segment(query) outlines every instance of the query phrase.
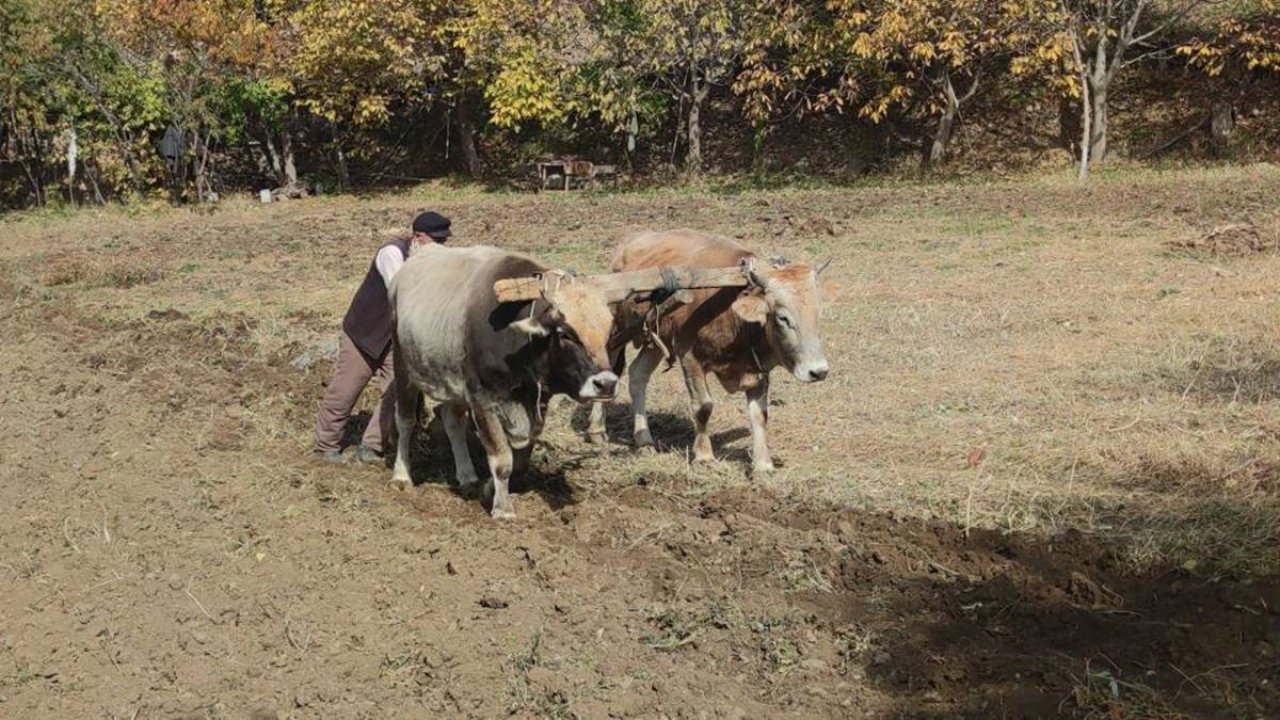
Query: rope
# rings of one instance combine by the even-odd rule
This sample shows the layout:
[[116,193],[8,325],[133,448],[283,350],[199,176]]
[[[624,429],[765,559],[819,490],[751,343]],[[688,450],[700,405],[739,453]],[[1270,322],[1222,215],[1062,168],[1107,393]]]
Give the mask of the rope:
[[663,302],[681,288],[678,277],[673,269],[669,267],[664,267],[659,269],[659,276],[662,282],[662,286],[651,291],[648,300],[655,307]]
[[674,352],[663,341],[660,334],[661,308],[662,304],[681,288],[678,277],[673,269],[669,267],[663,267],[658,271],[663,286],[654,290],[650,294],[649,301],[650,305],[643,323],[646,342],[655,346],[660,350],[666,363],[665,372],[670,370],[674,365],[676,357]]

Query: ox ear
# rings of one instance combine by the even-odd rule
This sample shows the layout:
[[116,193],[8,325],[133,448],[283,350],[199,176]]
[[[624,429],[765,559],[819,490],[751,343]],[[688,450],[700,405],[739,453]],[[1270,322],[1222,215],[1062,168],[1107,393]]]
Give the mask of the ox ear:
[[510,324],[509,327],[532,336],[537,336],[541,337],[550,335],[551,331],[547,326],[542,324],[537,318],[530,317],[518,320]]
[[564,322],[564,315],[557,309],[552,306],[539,315],[524,318],[511,323],[510,327],[530,335],[543,337],[551,334],[556,326]]
[[748,323],[764,324],[768,316],[768,306],[767,302],[761,293],[748,292],[740,295],[731,306],[733,311],[741,321]]

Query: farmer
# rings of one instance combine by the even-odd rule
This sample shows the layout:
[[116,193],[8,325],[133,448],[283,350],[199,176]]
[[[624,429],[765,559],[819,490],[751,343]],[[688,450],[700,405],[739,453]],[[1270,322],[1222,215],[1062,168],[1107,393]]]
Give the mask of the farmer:
[[377,378],[382,397],[377,414],[371,418],[354,455],[356,463],[378,463],[383,456],[385,439],[394,423],[395,395],[393,386],[392,337],[393,330],[388,290],[392,279],[414,247],[432,242],[443,243],[451,236],[450,220],[434,211],[420,213],[413,221],[412,232],[383,245],[378,251],[345,316],[332,378],[321,401],[316,420],[315,454],[319,459],[330,462],[344,462],[340,444],[345,426],[355,403],[370,380]]

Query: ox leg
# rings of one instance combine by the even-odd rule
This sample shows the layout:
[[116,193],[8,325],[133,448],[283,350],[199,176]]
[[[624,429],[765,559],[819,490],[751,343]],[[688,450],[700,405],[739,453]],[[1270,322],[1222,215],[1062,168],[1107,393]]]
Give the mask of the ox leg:
[[496,413],[487,412],[484,408],[473,406],[472,413],[481,441],[485,448],[493,481],[493,498],[491,516],[495,519],[512,519],[516,517],[513,503],[509,494],[509,480],[513,470],[513,454],[500,419]]
[[397,451],[392,476],[390,483],[408,489],[413,485],[409,470],[410,449],[416,429],[421,395],[411,383],[406,372],[399,366],[399,358],[397,354],[394,382],[396,395],[395,418],[397,433]]
[[607,439],[605,423],[605,419],[608,401],[598,401],[591,404],[590,410],[589,423],[587,433],[587,441],[592,444],[603,445],[607,443]]
[[465,405],[451,404],[443,404],[441,408],[442,422],[451,447],[455,466],[456,479],[460,487],[467,488],[478,482],[478,478],[468,448],[466,418],[468,410]]
[[753,473],[771,472],[775,469],[767,443],[768,401],[769,386],[768,377],[764,375],[757,386],[746,390],[748,417],[752,441],[751,454]]
[[691,354],[682,358],[682,369],[690,399],[690,412],[694,423],[695,435],[693,450],[695,462],[707,462],[716,460],[714,454],[708,431],[708,425],[714,406],[713,400],[708,386],[705,370]]
[[[587,439],[589,443],[601,445],[607,444],[606,421],[606,413],[609,404],[608,400],[592,403],[590,410],[589,423],[587,433]],[[611,367],[614,373],[620,376],[625,365],[625,345],[621,345],[610,353]]]
[[662,352],[656,347],[646,346],[639,353],[629,369],[629,391],[631,396],[634,425],[634,441],[637,448],[651,447],[654,443],[647,423],[646,406],[647,386],[652,374],[662,359]]

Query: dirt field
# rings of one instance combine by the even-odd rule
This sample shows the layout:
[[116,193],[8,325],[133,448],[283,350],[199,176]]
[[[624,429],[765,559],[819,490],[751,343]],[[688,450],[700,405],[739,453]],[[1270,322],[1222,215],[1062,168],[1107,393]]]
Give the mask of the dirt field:
[[[379,717],[718,718],[1280,718],[1280,167],[1238,169],[1102,174],[1086,192],[1063,180],[756,192],[682,191],[616,195],[503,195],[436,187],[369,199],[327,198],[268,206],[229,203],[211,214],[169,210],[13,217],[0,225],[0,716],[18,718],[372,718]],[[586,409],[557,400],[531,474],[518,484],[516,523],[494,524],[478,502],[451,492],[452,465],[437,426],[419,440],[414,493],[387,488],[390,469],[319,465],[310,459],[312,417],[331,365],[290,361],[321,355],[376,246],[428,206],[453,216],[458,243],[495,243],[583,270],[598,270],[625,229],[688,226],[737,236],[761,252],[805,260],[835,256],[823,327],[833,376],[815,387],[777,376],[771,432],[780,469],[771,477],[749,478],[742,398],[724,399],[712,420],[719,463],[689,466],[691,434],[677,373],[655,376],[650,408],[660,453],[636,456],[628,448],[624,401],[611,410],[612,446],[600,450],[580,440]]]

